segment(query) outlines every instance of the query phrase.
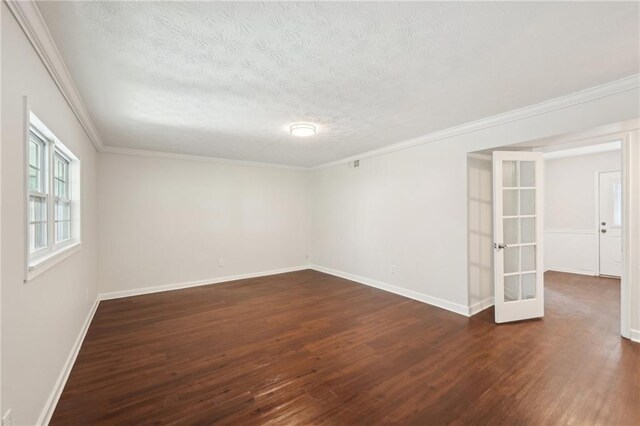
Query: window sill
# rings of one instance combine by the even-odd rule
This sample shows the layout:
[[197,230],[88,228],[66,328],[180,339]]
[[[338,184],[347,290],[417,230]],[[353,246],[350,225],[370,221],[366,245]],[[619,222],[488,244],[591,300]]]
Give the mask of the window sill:
[[31,281],[33,279],[54,266],[63,260],[78,252],[81,248],[81,241],[76,241],[64,246],[56,251],[41,257],[40,257],[29,264],[25,282]]

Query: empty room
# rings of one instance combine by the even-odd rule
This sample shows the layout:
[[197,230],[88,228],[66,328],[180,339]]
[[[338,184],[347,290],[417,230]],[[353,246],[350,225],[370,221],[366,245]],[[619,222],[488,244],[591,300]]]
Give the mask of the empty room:
[[639,425],[640,417],[640,2],[333,2],[49,1],[1,0],[0,73],[0,414],[3,425],[408,424]]

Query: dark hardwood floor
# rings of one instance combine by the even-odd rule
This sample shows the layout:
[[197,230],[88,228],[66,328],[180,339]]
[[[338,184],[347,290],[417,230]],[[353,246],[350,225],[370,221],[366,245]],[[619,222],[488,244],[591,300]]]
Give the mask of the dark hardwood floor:
[[469,319],[425,304],[314,271],[300,272],[102,302],[97,312],[50,424],[58,425],[125,424],[375,424],[573,424],[640,425],[640,346],[619,337],[619,281],[557,273],[546,274],[546,314],[544,319],[503,325],[494,325],[492,308]]

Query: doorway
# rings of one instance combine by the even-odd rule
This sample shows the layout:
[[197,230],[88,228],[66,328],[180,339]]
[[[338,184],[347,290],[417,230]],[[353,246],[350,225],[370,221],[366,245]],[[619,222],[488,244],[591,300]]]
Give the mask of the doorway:
[[[574,158],[574,162],[586,164],[585,158],[595,158],[598,150],[610,152],[610,156],[617,158],[616,163],[591,172],[583,181],[588,183],[589,190],[577,189],[564,194],[554,190],[562,186],[569,186],[579,175],[565,167],[556,167],[564,171],[554,178],[545,176],[545,227],[542,242],[544,246],[544,271],[555,280],[568,274],[565,282],[578,283],[587,279],[615,283],[617,293],[621,294],[616,303],[623,336],[628,337],[625,333],[625,317],[629,315],[628,289],[620,283],[620,277],[625,275],[625,265],[621,251],[625,240],[623,228],[629,217],[625,209],[624,199],[625,195],[624,182],[629,179],[628,158],[626,173],[622,164],[623,152],[631,137],[628,133],[612,133],[611,136],[594,136],[580,140],[567,135],[546,140],[542,144],[538,141],[470,153],[468,158],[469,182],[468,206],[469,214],[469,290],[472,315],[493,304],[495,300],[487,298],[487,277],[495,278],[494,271],[490,270],[486,248],[486,235],[494,235],[493,222],[487,227],[487,208],[493,210],[493,200],[486,197],[486,177],[479,184],[477,177],[484,177],[492,168],[491,162],[494,151],[532,151],[545,153],[545,160]],[[576,203],[576,197],[591,203],[591,209],[578,209],[578,213],[567,210],[566,205]],[[565,207],[556,207],[547,205],[553,197],[564,202]],[[591,136],[585,131],[579,136]],[[555,161],[560,166],[564,161]]]

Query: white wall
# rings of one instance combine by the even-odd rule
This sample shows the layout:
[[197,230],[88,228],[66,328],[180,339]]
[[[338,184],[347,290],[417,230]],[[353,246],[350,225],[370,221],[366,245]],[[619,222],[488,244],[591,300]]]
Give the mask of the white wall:
[[467,186],[468,196],[468,260],[469,304],[472,315],[493,304],[493,291],[494,287],[493,264],[493,177],[492,163],[491,158],[484,159],[471,155],[468,158]]
[[601,153],[546,160],[545,165],[546,174],[545,191],[545,269],[593,275],[597,274],[598,251],[597,247],[598,235],[598,227],[596,219],[596,194],[595,173],[600,172],[621,170],[621,150]]
[[[635,118],[640,115],[638,99],[638,88],[503,124],[378,156],[361,159],[359,168],[352,169],[345,164],[322,168],[313,173],[313,189],[312,262],[328,270],[338,271],[374,283],[386,283],[431,300],[442,300],[448,309],[468,312],[470,304],[468,283],[467,182],[467,153],[581,130]],[[395,265],[395,273],[391,274],[389,265]]]
[[617,171],[621,170],[621,150],[593,154],[545,160],[546,179],[545,196],[545,229],[570,229],[593,230],[598,226],[595,220],[595,187],[594,176],[595,172]]
[[[5,4],[2,3],[2,55],[1,64],[2,104],[1,157],[2,253],[2,404],[3,410],[12,409],[14,425],[34,425],[51,393],[97,295],[97,153],[40,60]],[[25,234],[23,133],[23,98],[26,94],[29,98],[31,108],[56,136],[78,156],[82,163],[82,249],[28,283],[23,283]]]
[[[309,173],[305,171],[242,166],[220,163],[101,154],[99,186],[100,226],[100,292],[118,292],[269,271],[306,265],[309,251]],[[217,266],[220,258],[224,258],[224,267]]]
[[[2,155],[1,162],[2,254],[2,407],[13,409],[14,425],[34,425],[57,379],[96,296],[98,279],[101,292],[129,291],[144,287],[212,279],[304,265],[310,251],[312,263],[377,282],[390,284],[463,313],[483,298],[484,287],[467,265],[467,255],[474,247],[467,230],[468,197],[475,191],[467,171],[467,153],[639,117],[638,88],[547,113],[377,157],[363,159],[358,170],[340,164],[311,173],[163,159],[100,155],[100,159],[5,5],[2,5]],[[28,284],[23,284],[24,204],[23,195],[22,96],[28,94],[34,111],[82,160],[83,249]],[[631,292],[633,299],[632,326],[640,330],[638,271],[635,267]],[[218,258],[225,257],[225,267],[217,267]],[[98,233],[103,236],[98,249]]]

